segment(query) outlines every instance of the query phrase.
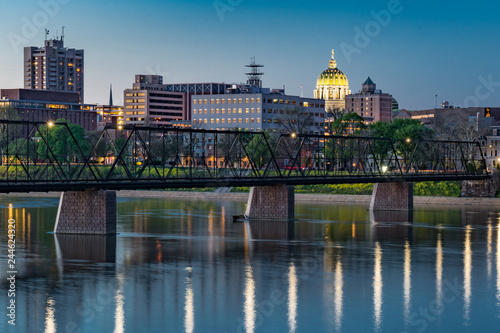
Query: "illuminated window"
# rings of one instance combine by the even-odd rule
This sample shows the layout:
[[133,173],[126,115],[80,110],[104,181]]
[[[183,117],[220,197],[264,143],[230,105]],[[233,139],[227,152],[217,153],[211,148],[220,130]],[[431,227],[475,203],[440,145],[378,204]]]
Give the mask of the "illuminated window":
[[204,109],[204,114],[207,114],[208,112],[208,110],[206,109]]
[[233,100],[233,104],[236,104],[237,103],[237,99],[235,97]]
[[204,99],[204,104],[208,104],[208,100],[206,99]]
[[242,119],[240,117],[238,120],[238,123],[242,123]]
[[194,106],[195,105],[197,104],[197,100],[195,98],[193,101]]
[[242,103],[242,98],[239,98],[238,101],[240,103]]
[[220,100],[218,99],[216,99],[216,104],[220,104]]
[[238,113],[242,113],[242,108],[239,108],[238,111]]
[[249,119],[247,117],[245,120],[245,123],[249,123]]
[[225,99],[220,100],[222,101],[222,104],[225,104]]
[[206,119],[204,119],[204,124],[207,124],[208,122],[208,120]]
[[214,119],[211,119],[210,123],[213,124],[214,123]]
[[218,119],[216,119],[216,123],[219,124],[220,120]]
[[260,123],[261,120],[259,119],[261,118],[257,118],[257,123]]
[[255,98],[251,98],[251,103],[255,103]]
[[214,109],[211,109],[211,114],[214,114]]
[[194,109],[193,112],[193,114],[197,114],[197,109]]
[[214,104],[214,99],[211,99],[211,100],[210,104]]
[[254,118],[252,118],[250,119],[251,123],[254,123]]
[[305,107],[309,107],[309,103],[308,102],[304,102],[303,106]]
[[225,123],[225,119],[222,119],[222,123],[224,124]]
[[225,109],[222,109],[222,113],[225,114]]
[[216,114],[219,114],[220,113],[220,109],[216,109]]
[[249,108],[246,108],[245,112],[246,110],[246,113],[249,113]]
[[237,113],[237,109],[235,108],[233,108],[233,114],[236,114]]
[[230,124],[231,123],[231,119],[229,119],[231,118],[227,119],[227,123]]
[[255,111],[255,109],[253,108],[251,108],[251,113],[254,113]]
[[250,99],[248,98],[246,98],[245,101],[245,103],[249,103]]

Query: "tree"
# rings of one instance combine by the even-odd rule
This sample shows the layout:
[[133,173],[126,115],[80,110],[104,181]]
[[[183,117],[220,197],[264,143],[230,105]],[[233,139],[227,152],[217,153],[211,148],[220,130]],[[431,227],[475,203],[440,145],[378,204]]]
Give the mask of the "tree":
[[[0,124],[0,149],[5,150],[9,144],[19,137],[21,133],[22,129],[22,125],[6,124]],[[17,110],[11,106],[7,106],[9,107],[4,107],[0,108],[0,120],[9,120],[13,121],[20,120],[20,118]]]
[[355,134],[359,135],[366,131],[368,128],[364,121],[363,117],[359,116],[356,112],[349,112],[344,115],[333,122],[331,129],[331,133],[334,135],[351,135]]
[[[274,145],[273,143],[277,140],[265,131],[262,135],[255,135],[250,142],[246,147],[247,152],[251,156],[254,163],[256,164],[257,168],[261,168],[268,163],[271,159],[271,150]],[[266,142],[266,138],[269,145]]]
[[[85,131],[81,126],[71,123],[64,119],[57,119],[53,125],[44,125],[40,127],[40,131],[47,141],[51,151],[58,157],[66,157],[66,160],[69,162],[72,156],[81,157],[80,148],[85,156],[89,154],[92,148],[90,143],[85,139]],[[37,151],[40,157],[44,158],[48,157],[48,150],[45,141],[40,138],[40,134],[38,134],[40,139]],[[73,135],[72,137],[68,131],[68,127]],[[67,123],[67,128],[65,125],[56,123]]]
[[284,113],[278,117],[278,122],[282,133],[308,134],[311,131],[320,131],[320,128],[314,125],[314,114],[305,110],[303,107],[298,107],[296,106],[292,108],[285,108]]

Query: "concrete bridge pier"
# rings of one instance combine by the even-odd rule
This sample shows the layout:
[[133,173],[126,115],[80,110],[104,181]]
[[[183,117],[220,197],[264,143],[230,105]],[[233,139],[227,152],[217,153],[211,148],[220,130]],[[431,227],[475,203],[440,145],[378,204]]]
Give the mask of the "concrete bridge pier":
[[249,219],[283,220],[294,220],[294,205],[295,201],[294,192],[294,186],[280,185],[276,185],[274,186],[265,186],[251,187],[246,210],[245,217]]
[[65,192],[61,193],[60,201],[54,231],[54,233],[65,234],[98,234],[103,235],[116,233],[116,191],[105,191],[89,190],[91,191],[71,192]]
[[403,182],[399,182],[397,183],[376,183],[374,186],[369,209],[373,211],[390,211],[413,210],[413,183]]

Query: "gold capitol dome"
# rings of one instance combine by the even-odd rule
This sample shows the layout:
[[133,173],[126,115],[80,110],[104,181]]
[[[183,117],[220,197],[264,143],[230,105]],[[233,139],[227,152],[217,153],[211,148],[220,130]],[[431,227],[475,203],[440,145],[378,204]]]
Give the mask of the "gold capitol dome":
[[329,67],[319,75],[317,82],[316,89],[314,92],[314,97],[318,99],[325,99],[325,110],[336,108],[345,109],[345,97],[351,93],[347,77],[341,70],[337,68],[337,63],[334,57],[334,50],[332,50],[332,57],[329,63]]

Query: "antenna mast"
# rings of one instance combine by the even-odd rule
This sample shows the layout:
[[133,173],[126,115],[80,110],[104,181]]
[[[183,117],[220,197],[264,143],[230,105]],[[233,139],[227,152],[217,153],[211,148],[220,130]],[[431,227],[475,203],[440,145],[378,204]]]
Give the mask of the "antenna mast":
[[64,41],[64,36],[65,38],[64,34],[65,26],[64,27],[63,25],[62,30],[61,40]]
[[259,70],[265,66],[261,65],[257,65],[255,61],[255,57],[253,57],[252,59],[251,57],[251,61],[250,65],[246,65],[245,67],[249,68],[252,70],[248,73],[244,73],[248,76],[247,84],[258,88],[262,88],[262,82],[261,77],[265,74]]

